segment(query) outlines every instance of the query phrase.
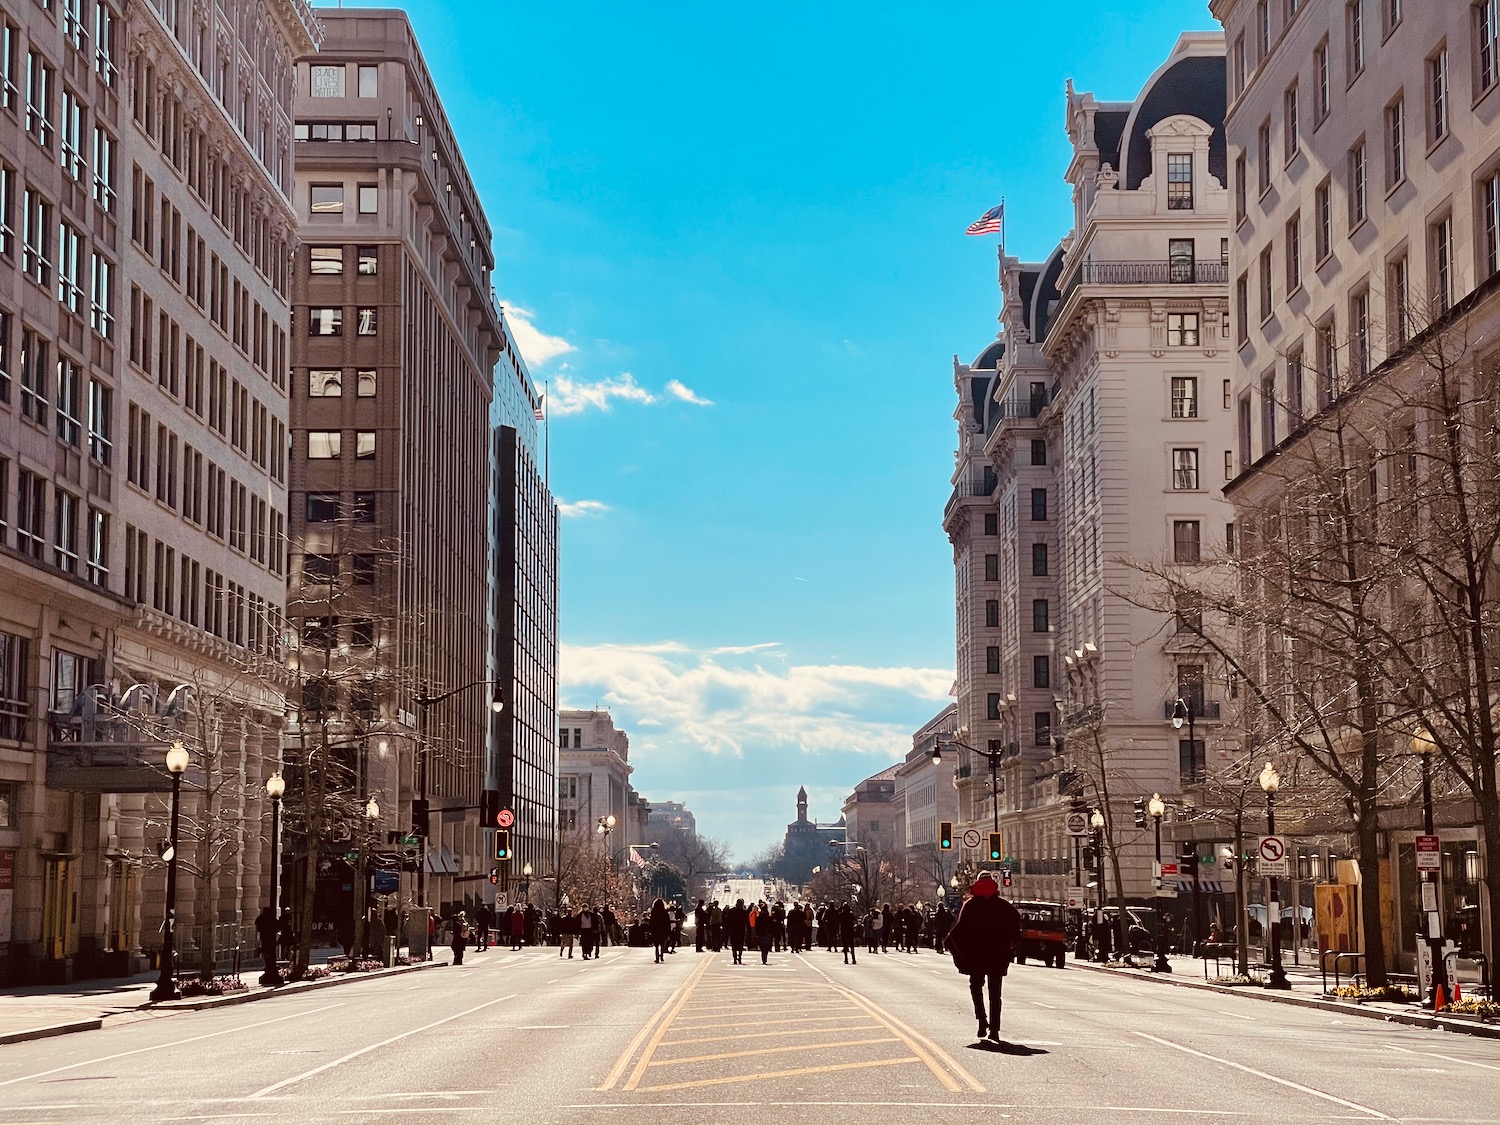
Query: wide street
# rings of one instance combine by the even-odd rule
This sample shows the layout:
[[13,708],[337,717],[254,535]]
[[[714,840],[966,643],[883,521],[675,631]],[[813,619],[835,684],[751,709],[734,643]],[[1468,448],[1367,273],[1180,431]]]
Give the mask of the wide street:
[[657,967],[646,949],[611,948],[597,961],[559,959],[554,950],[471,952],[465,965],[202,1012],[115,1017],[102,1030],[0,1047],[0,1123],[53,1122],[429,1120],[478,1115],[510,1121],[750,1122],[848,1119],[848,1113],[910,1111],[934,1122],[1314,1121],[1500,1122],[1500,1043],[1091,972],[1019,966],[1011,970],[999,1051],[977,1046],[964,980],[933,953],[864,955],[850,968],[835,953],[773,954],[769,968],[747,950],[745,966],[685,948]]

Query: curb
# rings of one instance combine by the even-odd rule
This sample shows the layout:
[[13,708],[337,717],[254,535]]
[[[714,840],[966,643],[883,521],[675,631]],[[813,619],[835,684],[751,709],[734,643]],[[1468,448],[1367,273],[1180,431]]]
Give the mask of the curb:
[[101,1029],[103,1022],[102,1018],[92,1019],[45,1026],[0,1035],[0,1045],[24,1042],[49,1038],[84,1031]]
[[205,997],[146,1003],[137,1010],[155,1012],[196,1011],[255,1002],[277,996],[297,995],[306,992],[353,983],[382,979],[445,966],[448,962],[428,961],[369,972],[337,974],[325,978],[302,982],[289,982],[280,986],[266,987],[213,997]]
[[1348,1015],[1434,1030],[1446,1031],[1485,1038],[1500,1039],[1500,1027],[1409,1012],[1376,1009],[1369,1006],[1240,986],[1227,986],[1136,971],[1112,969],[1082,961],[1070,961],[1070,967],[1107,975],[1223,994],[1246,997],[1264,1002],[1283,1004]]

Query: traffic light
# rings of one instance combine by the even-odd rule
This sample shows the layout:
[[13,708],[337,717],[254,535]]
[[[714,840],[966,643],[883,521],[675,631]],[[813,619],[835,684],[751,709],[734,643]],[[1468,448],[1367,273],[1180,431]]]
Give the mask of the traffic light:
[[1133,803],[1134,807],[1134,820],[1136,828],[1145,828],[1147,824],[1146,802],[1145,798],[1136,798]]
[[1196,842],[1182,842],[1179,859],[1179,870],[1183,878],[1196,882],[1199,865]]
[[429,801],[425,798],[414,798],[412,804],[412,835],[426,838],[429,834]]
[[511,857],[511,848],[509,830],[497,829],[495,833],[495,861],[508,861]]
[[949,821],[941,821],[939,825],[939,844],[940,850],[951,850],[953,846],[953,824]]
[[1003,832],[989,832],[988,837],[988,853],[990,862],[999,862],[1003,857]]
[[485,826],[495,826],[498,822],[498,816],[500,809],[500,794],[498,790],[484,790],[482,794],[482,807],[481,824]]

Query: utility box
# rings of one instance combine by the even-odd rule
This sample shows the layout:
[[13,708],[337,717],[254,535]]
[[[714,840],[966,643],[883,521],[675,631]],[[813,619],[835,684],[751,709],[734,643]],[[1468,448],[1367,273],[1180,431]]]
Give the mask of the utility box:
[[406,926],[406,935],[410,956],[413,961],[424,960],[430,958],[429,925],[430,909],[413,907],[408,916]]

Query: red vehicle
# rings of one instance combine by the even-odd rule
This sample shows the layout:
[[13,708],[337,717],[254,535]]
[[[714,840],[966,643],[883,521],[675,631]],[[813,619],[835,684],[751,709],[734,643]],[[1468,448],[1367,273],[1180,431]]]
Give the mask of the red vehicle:
[[1014,905],[1021,916],[1022,928],[1014,959],[1016,963],[1024,963],[1030,957],[1050,966],[1063,969],[1065,963],[1067,940],[1065,910],[1063,904],[1041,901],[1014,901]]

